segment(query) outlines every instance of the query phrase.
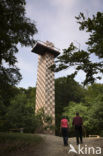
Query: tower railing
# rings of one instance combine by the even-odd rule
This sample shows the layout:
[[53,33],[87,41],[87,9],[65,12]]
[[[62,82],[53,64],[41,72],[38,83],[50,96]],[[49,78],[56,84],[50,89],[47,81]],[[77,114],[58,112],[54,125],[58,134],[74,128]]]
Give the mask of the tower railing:
[[35,47],[37,43],[39,43],[46,47],[47,47],[56,51],[60,51],[60,49],[55,47],[53,43],[48,41],[44,42],[40,40],[36,40],[36,41],[34,45]]

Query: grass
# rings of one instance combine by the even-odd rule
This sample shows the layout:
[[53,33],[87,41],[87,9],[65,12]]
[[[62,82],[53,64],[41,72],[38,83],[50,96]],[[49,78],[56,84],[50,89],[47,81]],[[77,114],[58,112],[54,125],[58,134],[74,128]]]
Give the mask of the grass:
[[6,156],[10,153],[18,150],[24,150],[25,147],[29,147],[33,145],[34,146],[35,146],[41,142],[42,141],[44,140],[39,136],[34,134],[27,134],[21,133],[23,134],[17,133],[0,133],[0,156],[5,156],[6,154]]

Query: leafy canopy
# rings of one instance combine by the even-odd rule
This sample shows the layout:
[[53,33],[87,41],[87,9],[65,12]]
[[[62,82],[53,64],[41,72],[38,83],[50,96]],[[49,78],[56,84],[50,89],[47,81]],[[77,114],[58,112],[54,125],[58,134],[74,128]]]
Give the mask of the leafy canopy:
[[64,108],[64,112],[63,114],[68,116],[68,117],[70,120],[70,125],[72,125],[73,117],[75,116],[76,112],[79,112],[81,117],[83,118],[83,125],[86,135],[91,134],[97,134],[103,136],[103,125],[102,127],[103,123],[103,84],[94,84],[90,86],[86,89],[84,101],[78,103],[76,102],[70,102],[67,104],[69,105]]
[[[7,84],[14,85],[20,81],[21,79],[21,74],[19,73],[19,69],[17,68],[15,64],[17,61],[17,59],[15,55],[18,51],[17,44],[19,43],[23,46],[28,46],[32,45],[33,41],[33,36],[37,31],[35,24],[30,21],[30,19],[25,16],[26,12],[25,11],[25,4],[26,4],[25,0],[0,0],[0,80],[2,85]],[[1,85],[0,87],[2,87]]]
[[79,13],[81,14],[77,17],[76,18],[78,22],[80,25],[79,29],[82,30],[87,30],[85,31],[90,33],[90,35],[88,41],[86,43],[88,46],[88,50],[90,53],[94,53],[98,56],[100,57],[98,58],[103,58],[103,13],[101,12],[97,12],[97,14],[92,16],[93,17],[89,18],[90,17],[86,18],[83,13]]
[[101,58],[103,58],[103,21],[103,13],[99,12],[98,11],[96,15],[97,16],[93,15],[93,18],[90,18],[86,19],[83,13],[79,13],[81,14],[77,17],[76,16],[77,21],[80,25],[80,30],[85,30],[88,32],[90,32],[90,36],[87,43],[86,41],[87,46],[88,44],[88,49],[86,50],[81,50],[81,49],[76,47],[72,42],[67,49],[64,49],[62,55],[57,57],[56,65],[52,66],[51,69],[52,69],[56,72],[72,67],[75,67],[75,72],[71,75],[70,76],[74,77],[78,72],[78,71],[82,70],[85,74],[85,79],[83,83],[85,85],[91,83],[91,84],[95,82],[96,79],[101,79],[101,76],[98,76],[98,73],[103,73],[103,61],[99,59],[98,61],[91,61],[91,54],[93,54],[93,53]]
[[1,96],[0,98],[0,127],[0,131],[9,131],[7,130],[14,128],[12,129],[24,128],[24,131],[27,132],[34,132],[34,131],[36,128],[37,120],[36,122],[34,110],[35,108],[35,95],[36,89],[31,87],[27,89],[22,88],[18,88],[14,87],[16,88],[12,88],[12,92],[15,92],[10,95],[13,96],[9,98],[7,97],[8,102],[7,104],[9,105],[5,105],[4,101],[3,101]]
[[66,77],[62,77],[55,80],[55,112],[56,122],[55,120],[56,124],[55,123],[56,127],[56,135],[61,135],[59,134],[60,130],[60,122],[64,108],[65,107],[69,106],[68,105],[68,102],[69,104],[71,100],[72,101],[77,103],[83,101],[85,93],[85,89],[74,80],[72,78]]

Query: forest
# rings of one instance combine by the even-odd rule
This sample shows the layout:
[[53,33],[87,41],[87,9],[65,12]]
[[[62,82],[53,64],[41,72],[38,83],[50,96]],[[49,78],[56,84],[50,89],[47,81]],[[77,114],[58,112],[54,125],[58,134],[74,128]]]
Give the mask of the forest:
[[[51,69],[57,72],[66,69],[70,67],[75,67],[75,71],[70,75],[66,77],[62,77],[55,80],[55,100],[56,122],[55,128],[56,130],[56,135],[60,135],[60,122],[62,115],[66,115],[68,118],[70,126],[70,136],[74,136],[72,124],[72,120],[77,110],[83,118],[83,123],[84,135],[87,136],[90,134],[97,134],[103,137],[103,84],[96,83],[96,79],[102,79],[103,73],[103,12],[98,12],[91,17],[86,17],[85,14],[80,12],[80,14],[75,17],[79,26],[79,31],[85,31],[90,34],[86,43],[87,49],[84,50],[76,47],[74,43],[70,44],[67,49],[63,49],[63,53],[58,57],[55,63]],[[0,7],[0,45],[0,132],[7,132],[13,130],[18,131],[18,129],[22,128],[24,132],[28,133],[41,132],[42,130],[42,122],[41,118],[43,112],[40,112],[37,116],[35,113],[35,100],[36,88],[28,87],[28,89],[16,87],[22,78],[20,70],[16,65],[18,61],[16,55],[18,52],[19,54],[18,43],[22,46],[28,47],[28,46],[32,47],[35,42],[34,36],[38,31],[35,24],[26,16],[26,12],[25,8],[26,2],[25,0],[19,0],[15,1],[11,0],[1,0]],[[75,75],[77,75],[79,71],[83,71],[85,74],[85,78],[84,83],[80,84],[74,80]],[[90,58],[94,57],[94,60]],[[98,57],[98,59],[95,58]]]
[[[102,128],[103,122],[103,84],[96,84],[96,83],[85,88],[81,85],[71,78],[66,77],[62,77],[55,80],[55,100],[56,122],[55,127],[56,131],[56,135],[61,135],[60,132],[60,121],[62,117],[62,115],[66,115],[68,118],[70,126],[69,135],[72,136],[74,135],[74,129],[72,126],[72,120],[75,115],[76,112],[79,112],[83,119],[83,128],[84,136],[89,136],[87,135],[93,134],[103,136],[103,126]],[[23,128],[24,132],[28,133],[32,133],[37,132],[38,128],[40,133],[42,133],[42,128],[43,124],[39,114],[39,117],[35,115],[35,100],[36,88],[29,87],[28,89],[13,87],[9,86],[9,88],[7,94],[4,90],[0,90],[1,95],[0,98],[0,131],[3,132],[7,132],[13,129],[16,131],[20,128]],[[41,131],[40,129],[41,126]]]

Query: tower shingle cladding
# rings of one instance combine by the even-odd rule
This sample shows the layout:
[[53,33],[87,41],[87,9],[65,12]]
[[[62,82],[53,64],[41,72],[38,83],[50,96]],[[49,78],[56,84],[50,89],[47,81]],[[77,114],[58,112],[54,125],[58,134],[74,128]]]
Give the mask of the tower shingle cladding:
[[55,125],[55,93],[54,76],[54,72],[52,72],[49,68],[50,66],[54,64],[54,55],[53,55],[50,53],[44,53],[43,55],[39,55],[38,66],[37,82],[36,91],[36,111],[37,113],[40,108],[44,108],[44,110],[45,114],[51,116],[53,120],[52,124]]

